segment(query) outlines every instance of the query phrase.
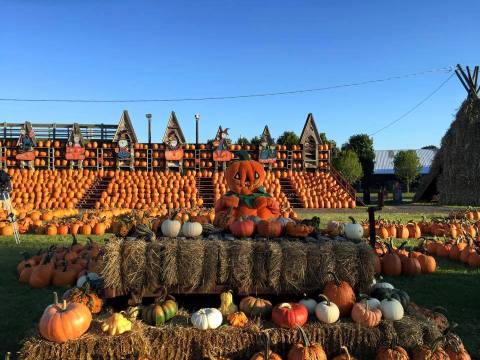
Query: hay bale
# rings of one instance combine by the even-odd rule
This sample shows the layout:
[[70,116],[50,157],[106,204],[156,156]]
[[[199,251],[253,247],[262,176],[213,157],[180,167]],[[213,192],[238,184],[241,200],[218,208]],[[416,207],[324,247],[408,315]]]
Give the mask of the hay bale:
[[160,258],[160,275],[161,283],[167,287],[171,286],[172,287],[178,285],[177,268],[177,240],[163,240],[163,246]]
[[270,242],[268,248],[269,252],[269,256],[267,260],[268,282],[268,286],[275,291],[278,292],[281,290],[281,278],[283,259],[282,248],[279,243],[275,242]]
[[123,291],[123,284],[121,274],[121,252],[122,240],[115,237],[108,239],[104,246],[104,250],[103,261],[101,262],[102,266],[100,273],[104,281],[105,287],[121,291]]
[[217,281],[219,250],[218,241],[209,241],[205,241],[204,254],[203,266],[202,275],[202,282],[201,280],[202,287],[205,291],[209,291],[215,288]]
[[328,273],[335,270],[335,263],[331,260],[334,258],[333,247],[333,242],[329,241],[322,246],[318,246],[315,244],[309,244],[307,251],[307,261],[306,280],[305,291],[317,291],[323,289],[328,279]]
[[[180,311],[180,315],[171,320],[167,325],[159,327],[147,326],[139,322],[134,322],[132,331],[119,336],[107,336],[99,330],[99,324],[96,319],[89,333],[74,341],[70,341],[64,344],[55,344],[36,336],[26,341],[21,349],[21,358],[29,360],[38,359],[123,359],[136,358],[140,355],[153,359],[166,360],[200,360],[221,357],[226,357],[233,360],[246,360],[257,351],[262,350],[266,332],[270,335],[272,349],[285,358],[292,345],[300,340],[300,333],[295,329],[279,329],[269,322],[253,322],[241,329],[228,326],[223,326],[217,329],[202,331],[188,325],[188,313]],[[407,315],[403,320],[393,322],[382,320],[378,327],[368,328],[352,322],[348,319],[342,319],[334,324],[325,324],[318,322],[309,322],[303,327],[311,341],[320,343],[330,358],[338,354],[341,346],[346,346],[357,359],[373,359],[378,348],[382,345],[390,345],[396,338],[399,345],[409,350],[421,344],[432,344],[434,340],[428,338],[422,330],[430,325],[426,320]]]
[[307,265],[306,246],[304,243],[295,241],[282,241],[281,243],[283,259],[282,274],[282,288],[286,291],[301,292],[305,287],[305,281]]
[[144,332],[147,327],[139,321],[133,322],[132,331],[116,336],[109,336],[101,331],[99,322],[94,320],[88,333],[76,340],[60,344],[44,340],[39,334],[33,337],[24,342],[20,352],[20,359],[29,360],[48,359],[52,360],[73,359],[83,360],[100,359],[137,359],[139,356],[150,357],[151,348],[149,339]]
[[147,289],[153,291],[161,286],[161,282],[160,278],[161,270],[162,252],[164,247],[163,243],[156,242],[152,243],[148,243],[146,251],[146,268],[145,272]]
[[121,266],[121,272],[124,291],[140,294],[146,282],[146,252],[147,244],[145,241],[133,240],[123,241],[121,252],[122,257]]
[[229,243],[225,241],[217,241],[218,250],[218,254],[217,275],[217,284],[223,285],[227,283],[230,276],[230,262],[229,247]]
[[179,285],[194,288],[198,288],[202,283],[204,255],[205,240],[178,240],[177,245],[177,280]]
[[253,274],[253,282],[252,286],[256,289],[268,288],[268,259],[270,255],[268,243],[267,241],[258,241],[253,244],[252,255],[252,260],[253,266],[252,270]]
[[254,274],[252,272],[253,268],[252,257],[252,250],[253,248],[252,241],[246,240],[236,240],[230,243],[230,249],[229,253],[230,257],[230,277],[229,282],[232,288],[251,289],[253,282],[253,278]]

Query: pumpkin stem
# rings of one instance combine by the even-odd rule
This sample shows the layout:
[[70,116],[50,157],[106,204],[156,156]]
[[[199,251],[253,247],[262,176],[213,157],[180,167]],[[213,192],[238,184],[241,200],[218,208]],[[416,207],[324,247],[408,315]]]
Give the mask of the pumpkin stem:
[[319,298],[324,299],[325,302],[326,300],[327,306],[330,306],[330,302],[329,298],[325,295],[324,294],[320,294],[319,297]]
[[341,350],[347,355],[347,359],[350,360],[351,360],[351,358],[348,348],[345,346],[341,346]]
[[5,358],[5,360],[10,360],[10,357],[11,353],[9,352],[7,352]]
[[63,310],[66,310],[67,306],[67,301],[65,300],[63,300],[62,307]]
[[265,349],[264,359],[268,360],[269,359],[270,349],[270,337],[268,333],[264,333],[265,337],[266,344]]
[[298,329],[300,333],[304,343],[305,347],[310,347],[310,342],[305,332],[301,326],[297,326]]
[[333,278],[337,286],[340,286],[341,284],[341,283],[337,276],[334,272],[330,271],[329,270],[328,274],[332,275]]
[[58,305],[58,296],[57,292],[53,292],[54,299],[53,302],[54,305]]
[[349,219],[353,222],[351,223],[356,224],[357,223],[355,219],[351,216],[349,216]]

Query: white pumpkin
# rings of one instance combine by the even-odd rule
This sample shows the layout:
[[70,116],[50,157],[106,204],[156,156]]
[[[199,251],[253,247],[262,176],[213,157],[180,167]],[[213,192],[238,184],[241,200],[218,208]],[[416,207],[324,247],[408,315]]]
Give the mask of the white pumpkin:
[[367,304],[369,309],[373,310],[379,308],[380,304],[381,304],[379,300],[375,298],[370,297],[366,297],[365,301],[366,301]]
[[89,272],[85,275],[83,275],[78,278],[76,284],[77,287],[83,287],[84,284],[91,281],[95,281],[100,279],[100,276],[97,274],[93,272]]
[[181,229],[181,225],[180,221],[167,219],[167,220],[163,221],[162,225],[161,226],[161,230],[163,235],[169,237],[177,237]]
[[325,300],[318,303],[315,308],[315,314],[318,320],[322,322],[330,324],[335,322],[339,319],[340,313],[338,306],[332,302],[324,295],[319,296]]
[[221,313],[218,309],[214,308],[206,308],[196,311],[198,312],[193,313],[191,317],[191,321],[194,327],[201,330],[214,329],[218,328],[223,322],[223,317]]
[[404,310],[402,304],[398,300],[391,298],[387,298],[383,300],[382,300],[379,307],[382,313],[382,315],[385,319],[390,320],[399,320],[403,318],[404,314]]
[[347,239],[352,240],[361,240],[363,236],[364,231],[362,225],[357,223],[353,217],[349,217],[352,221],[352,223],[348,223],[344,224],[344,233]]
[[371,290],[372,292],[376,290],[377,289],[394,289],[394,286],[391,284],[387,282],[376,282],[375,280],[375,283],[372,283]]
[[307,308],[309,315],[313,315],[315,313],[315,309],[317,305],[317,303],[314,299],[306,297],[306,294],[304,294],[305,297],[298,302],[303,305]]
[[186,222],[182,225],[181,230],[182,234],[187,237],[196,237],[201,235],[203,230],[202,225],[198,222]]

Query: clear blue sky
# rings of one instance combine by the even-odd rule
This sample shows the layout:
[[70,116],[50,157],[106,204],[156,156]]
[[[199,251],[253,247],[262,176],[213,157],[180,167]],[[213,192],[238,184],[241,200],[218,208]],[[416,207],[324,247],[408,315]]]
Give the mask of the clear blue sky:
[[[380,78],[461,63],[473,65],[480,61],[479,32],[480,1],[411,1],[252,1],[136,1],[86,0],[80,1],[0,0],[0,98],[47,98],[110,99],[195,97],[254,93],[319,87]],[[108,104],[22,103],[0,102],[0,121],[116,123],[123,109],[128,109],[140,140],[146,140],[145,112],[153,113],[155,141],[161,139],[170,110],[175,110],[188,140],[195,141],[193,114],[201,113],[201,141],[213,137],[219,124],[231,128],[231,137],[235,140],[240,134],[249,137],[258,135],[267,123],[276,138],[285,129],[300,132],[307,114],[313,112],[320,132],[342,144],[354,133],[371,133],[401,115],[428,94],[448,76],[444,73],[435,73],[416,78],[308,94],[235,100],[172,103]],[[438,144],[466,93],[455,76],[429,101],[410,116],[374,137],[376,149],[415,148],[430,144]]]

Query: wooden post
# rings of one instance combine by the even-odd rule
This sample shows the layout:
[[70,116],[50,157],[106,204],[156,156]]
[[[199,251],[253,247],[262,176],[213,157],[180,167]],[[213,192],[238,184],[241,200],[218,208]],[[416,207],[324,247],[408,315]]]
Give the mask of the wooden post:
[[374,207],[372,206],[367,209],[369,216],[369,223],[370,241],[370,245],[374,248],[375,248],[376,238],[375,219],[375,211],[379,211],[383,208],[379,206]]

